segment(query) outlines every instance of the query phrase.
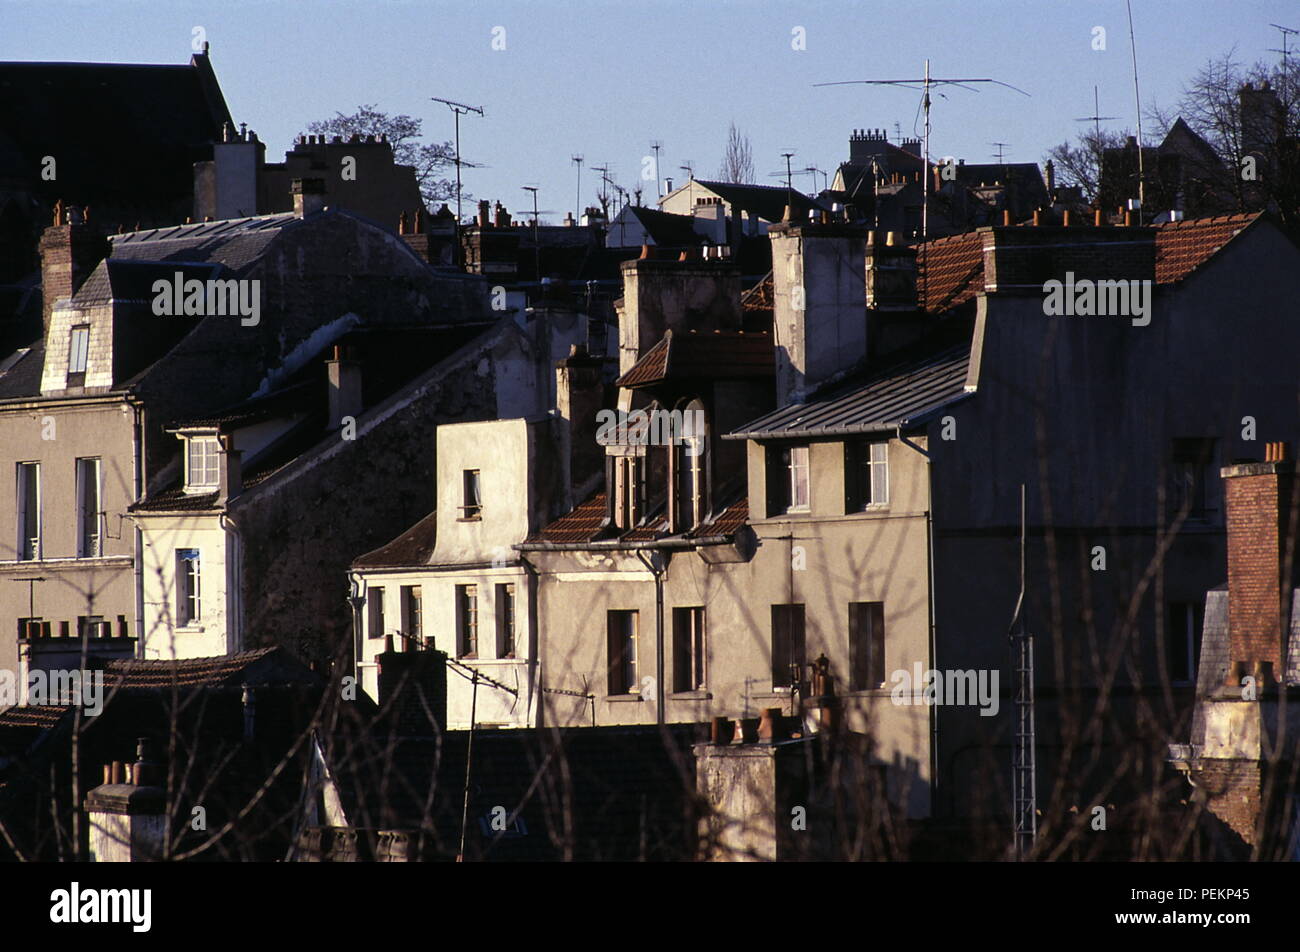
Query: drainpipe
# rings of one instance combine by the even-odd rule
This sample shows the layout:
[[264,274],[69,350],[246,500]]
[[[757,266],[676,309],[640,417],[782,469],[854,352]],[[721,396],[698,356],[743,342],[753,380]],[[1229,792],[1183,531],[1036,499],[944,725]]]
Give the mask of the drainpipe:
[[662,564],[663,556],[653,552],[648,559],[643,551],[637,550],[638,559],[655,575],[656,597],[656,691],[657,723],[662,726],[665,722],[664,653],[664,615],[663,578],[664,568]]
[[[933,480],[933,460],[930,452],[903,435],[901,425],[896,427],[896,436],[899,441],[921,455],[926,460],[927,484],[926,535],[927,547],[927,564],[928,612],[930,668],[936,667],[937,661],[936,628],[936,605],[934,559]],[[929,709],[930,729],[931,815],[937,810],[939,799],[939,756],[938,752],[939,736],[937,712],[937,705],[931,705]]]
[[528,576],[528,587],[529,665],[528,663],[530,702],[535,704],[537,727],[542,727],[544,705],[541,703],[540,664],[540,641],[541,635],[538,624],[541,573],[529,560],[524,552],[518,552],[519,559]]
[[[136,629],[136,657],[143,660],[145,645],[143,583],[143,534],[139,522],[133,519],[134,539],[134,555],[133,562]],[[143,408],[141,404],[128,395],[127,400],[133,411],[133,503],[142,500],[144,483],[143,474],[143,423],[142,418]]]
[[355,572],[349,572],[349,593],[347,600],[351,608],[353,633],[353,674],[357,685],[362,685],[363,675],[361,668],[363,654],[362,607],[365,601],[363,582]]
[[227,617],[226,628],[227,654],[232,654],[243,649],[242,632],[242,560],[243,548],[242,537],[237,526],[226,512],[222,512],[219,517],[220,525],[232,542],[226,554],[226,605]]

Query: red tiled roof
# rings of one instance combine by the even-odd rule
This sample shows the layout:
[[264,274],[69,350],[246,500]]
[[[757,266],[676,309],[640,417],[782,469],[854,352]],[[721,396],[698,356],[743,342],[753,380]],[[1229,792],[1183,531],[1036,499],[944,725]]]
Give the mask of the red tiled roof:
[[1156,233],[1156,283],[1165,284],[1181,281],[1204,264],[1232,239],[1260,218],[1262,213],[1261,212],[1200,218],[1161,224]]
[[923,309],[932,313],[942,312],[974,298],[983,288],[983,238],[980,232],[969,232],[929,241],[919,249],[918,265],[922,272],[918,276],[918,299]]
[[[576,508],[528,538],[527,543],[582,544],[594,541],[605,517],[605,492],[598,492]],[[748,516],[747,499],[743,496],[686,534],[686,538],[695,539],[732,535],[744,525]],[[657,518],[648,525],[636,527],[608,540],[626,543],[641,543],[654,541],[665,536],[667,528],[665,519]]]
[[772,272],[769,273],[755,285],[743,293],[741,299],[742,310],[749,311],[771,311],[774,303],[773,294],[773,281]]
[[714,379],[770,376],[774,371],[774,352],[771,335],[765,332],[715,331],[711,333],[685,332],[669,330],[628,372],[616,381],[617,386],[632,388],[662,381],[670,377],[683,378],[708,377]]
[[47,729],[54,726],[70,709],[69,707],[48,705],[14,706],[0,713],[0,728],[32,728]]

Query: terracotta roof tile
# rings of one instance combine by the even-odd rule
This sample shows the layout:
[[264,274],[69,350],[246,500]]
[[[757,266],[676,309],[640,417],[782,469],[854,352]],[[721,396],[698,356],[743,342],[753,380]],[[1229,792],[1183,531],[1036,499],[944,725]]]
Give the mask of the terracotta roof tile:
[[110,688],[168,688],[172,686],[204,686],[215,687],[230,683],[243,675],[254,665],[280,649],[273,647],[267,647],[225,656],[172,660],[122,660],[110,662],[105,668],[105,682]]
[[1158,228],[1156,235],[1156,280],[1158,284],[1168,284],[1182,280],[1203,265],[1231,240],[1260,218],[1262,213],[1251,213],[1200,218],[1162,224]]
[[968,232],[927,242],[919,252],[918,261],[922,274],[918,284],[918,296],[923,309],[932,313],[938,313],[972,300],[983,288],[983,238],[980,232]]
[[771,376],[774,372],[774,352],[771,335],[765,332],[716,331],[711,333],[684,332],[669,330],[628,372],[616,381],[617,386],[633,388],[659,382],[669,378],[696,378],[727,379]]

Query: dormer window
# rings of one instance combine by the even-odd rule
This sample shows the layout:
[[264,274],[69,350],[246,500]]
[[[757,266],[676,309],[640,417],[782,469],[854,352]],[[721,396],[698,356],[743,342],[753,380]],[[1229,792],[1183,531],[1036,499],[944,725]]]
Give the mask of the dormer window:
[[186,461],[185,488],[187,492],[210,492],[218,487],[219,448],[218,439],[214,436],[207,437],[191,437],[186,440]]
[[89,338],[90,325],[78,325],[71,327],[69,341],[68,376],[68,386],[83,386],[88,360]]

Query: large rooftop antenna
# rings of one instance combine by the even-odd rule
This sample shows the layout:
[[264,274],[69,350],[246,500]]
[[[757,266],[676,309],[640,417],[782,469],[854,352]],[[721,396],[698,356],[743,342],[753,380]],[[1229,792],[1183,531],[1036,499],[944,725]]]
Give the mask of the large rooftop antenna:
[[659,162],[660,154],[663,144],[661,140],[656,139],[651,142],[650,146],[654,154],[654,159],[656,182],[656,195],[657,199],[662,197],[660,169]]
[[462,161],[460,153],[459,136],[459,119],[462,114],[474,113],[483,118],[484,114],[483,109],[437,97],[431,97],[432,101],[443,103],[451,109],[455,116],[455,155],[456,177],[457,226],[459,227],[462,213],[461,200],[462,193],[461,178],[461,171]]
[[1282,64],[1281,89],[1282,101],[1284,108],[1288,106],[1287,99],[1288,86],[1291,85],[1288,59],[1293,51],[1289,46],[1289,37],[1300,34],[1299,30],[1276,24],[1270,24],[1271,27],[1279,31],[1282,35],[1282,48],[1269,48],[1269,51],[1278,52],[1282,55]]
[[928,196],[930,189],[930,161],[929,144],[931,128],[930,110],[931,104],[931,88],[936,86],[951,85],[969,89],[969,84],[990,83],[1006,87],[1026,96],[1031,94],[1010,84],[990,78],[934,78],[930,72],[930,60],[926,59],[924,65],[924,75],[918,79],[877,79],[813,84],[817,86],[830,86],[860,84],[896,86],[911,89],[919,89],[923,92],[922,105],[924,116],[923,152],[924,156],[922,222],[920,239],[923,244],[928,239]]
[[1010,143],[996,141],[989,144],[996,148],[997,152],[993,155],[998,161],[999,165],[1004,164],[1004,151],[1006,147],[1009,147]]

